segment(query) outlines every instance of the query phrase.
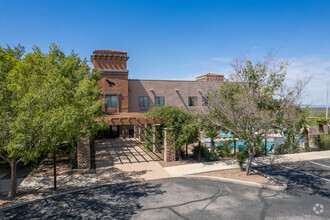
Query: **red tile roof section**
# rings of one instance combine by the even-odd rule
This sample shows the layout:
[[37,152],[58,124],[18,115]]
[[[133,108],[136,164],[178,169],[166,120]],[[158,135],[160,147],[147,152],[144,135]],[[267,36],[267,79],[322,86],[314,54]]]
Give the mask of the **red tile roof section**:
[[197,77],[208,76],[225,76],[223,74],[209,73],[205,74]]

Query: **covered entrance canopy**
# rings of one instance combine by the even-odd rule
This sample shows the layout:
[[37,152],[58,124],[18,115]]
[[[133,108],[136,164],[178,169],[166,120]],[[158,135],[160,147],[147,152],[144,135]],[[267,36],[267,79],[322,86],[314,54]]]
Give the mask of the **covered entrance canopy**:
[[146,117],[141,113],[129,112],[131,113],[116,113],[118,114],[107,115],[100,117],[96,120],[101,121],[102,121],[102,119],[109,125],[135,125],[162,124],[165,122],[159,118],[151,117]]

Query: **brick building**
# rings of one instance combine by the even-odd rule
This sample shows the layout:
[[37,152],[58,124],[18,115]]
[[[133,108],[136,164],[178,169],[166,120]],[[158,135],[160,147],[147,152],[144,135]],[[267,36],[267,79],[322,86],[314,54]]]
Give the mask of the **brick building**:
[[104,111],[112,113],[122,113],[137,112],[141,113],[149,111],[154,105],[174,105],[186,108],[188,110],[193,110],[205,104],[205,100],[202,96],[201,91],[205,82],[210,81],[220,82],[224,80],[224,76],[221,74],[209,73],[196,77],[196,81],[190,80],[156,80],[134,79],[128,79],[127,59],[128,60],[127,52],[123,51],[109,50],[94,50],[91,59],[94,71],[102,71],[102,78],[98,84],[102,90],[102,95],[105,100]]
[[196,80],[155,80],[133,79],[128,79],[127,59],[128,60],[127,52],[114,50],[94,50],[91,56],[91,61],[93,65],[93,71],[102,71],[102,77],[98,84],[102,91],[102,96],[104,100],[103,110],[113,114],[104,118],[110,126],[110,136],[116,137],[122,134],[120,125],[128,125],[132,136],[134,132],[134,125],[149,124],[155,124],[157,119],[144,118],[143,113],[149,111],[154,105],[175,105],[184,108],[189,111],[194,111],[199,107],[207,104],[207,100],[202,95],[203,85],[209,81],[213,81],[220,84],[225,78],[222,74],[209,73],[196,77]]

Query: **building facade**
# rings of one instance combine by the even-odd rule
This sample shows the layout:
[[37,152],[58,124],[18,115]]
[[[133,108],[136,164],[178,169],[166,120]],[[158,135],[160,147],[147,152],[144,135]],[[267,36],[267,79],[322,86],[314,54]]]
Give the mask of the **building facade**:
[[116,114],[123,113],[143,113],[148,111],[157,105],[173,105],[182,107],[189,111],[195,111],[199,106],[207,105],[207,101],[202,95],[202,90],[206,83],[210,81],[220,83],[224,80],[224,76],[221,74],[209,73],[196,77],[196,80],[156,80],[134,79],[128,79],[127,61],[129,58],[126,51],[108,50],[94,50],[91,56],[91,61],[93,65],[93,71],[102,71],[102,77],[98,84],[102,91],[102,96],[104,99],[104,105],[103,110],[107,112]]

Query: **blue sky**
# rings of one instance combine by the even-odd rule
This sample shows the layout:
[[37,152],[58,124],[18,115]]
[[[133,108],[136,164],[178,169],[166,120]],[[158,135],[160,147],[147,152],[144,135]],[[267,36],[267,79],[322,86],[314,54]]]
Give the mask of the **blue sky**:
[[73,49],[83,57],[89,58],[94,49],[114,49],[127,51],[129,56],[128,67],[132,78],[149,79],[193,79],[198,75],[209,72],[229,74],[230,70],[229,61],[233,58],[241,56],[249,52],[252,58],[261,58],[271,49],[276,50],[275,57],[287,59],[291,62],[288,71],[288,84],[298,76],[313,75],[312,80],[306,91],[307,95],[303,103],[318,105],[325,105],[326,89],[326,81],[330,79],[330,1],[278,0],[259,1],[253,0],[204,1],[158,0],[148,1],[144,0],[128,1],[123,0],[109,1],[58,1],[32,0],[28,1],[0,0],[0,45],[22,43],[29,51],[33,45],[38,45],[42,50],[46,50],[51,42],[55,42],[68,52]]

